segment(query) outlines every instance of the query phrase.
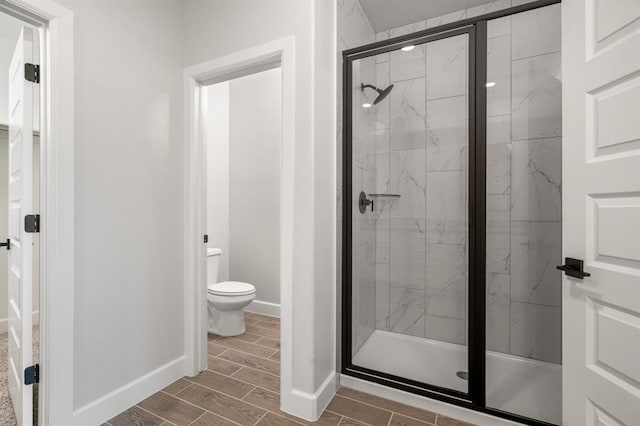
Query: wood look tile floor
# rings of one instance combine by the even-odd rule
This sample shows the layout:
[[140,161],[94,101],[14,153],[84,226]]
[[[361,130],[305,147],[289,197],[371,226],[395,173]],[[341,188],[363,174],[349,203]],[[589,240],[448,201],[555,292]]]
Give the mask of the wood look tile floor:
[[248,426],[281,426],[298,425],[341,426],[351,425],[390,426],[466,426],[470,424],[440,415],[347,388],[340,389],[318,421],[313,424],[280,411],[280,320],[276,318],[246,312],[247,333],[236,337],[224,337],[209,335],[208,351],[209,355],[209,368],[195,377],[185,377],[108,421],[103,426],[147,425]]

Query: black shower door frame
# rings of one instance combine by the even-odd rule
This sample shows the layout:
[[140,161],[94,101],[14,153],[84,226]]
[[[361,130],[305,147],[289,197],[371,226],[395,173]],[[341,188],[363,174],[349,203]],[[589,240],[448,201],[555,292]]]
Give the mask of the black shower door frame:
[[[550,424],[486,406],[486,140],[487,114],[486,91],[487,69],[487,21],[558,3],[562,0],[539,0],[533,2],[472,18],[343,51],[343,192],[342,257],[342,354],[341,373],[347,375],[511,420],[531,425],[552,426]],[[464,34],[468,34],[468,86],[468,111],[469,123],[468,127],[469,167],[468,232],[469,250],[468,275],[468,392],[463,392],[354,365],[352,361],[352,206],[352,108],[353,104],[352,93],[353,88],[352,73],[354,61],[399,49],[405,46],[423,44]]]

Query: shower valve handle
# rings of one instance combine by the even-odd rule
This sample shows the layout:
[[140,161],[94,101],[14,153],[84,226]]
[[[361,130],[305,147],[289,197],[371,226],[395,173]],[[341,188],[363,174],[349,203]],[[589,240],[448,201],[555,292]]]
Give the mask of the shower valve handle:
[[371,205],[371,210],[373,213],[374,209],[374,202],[372,199],[368,199],[366,194],[363,190],[359,195],[359,210],[361,214],[364,214],[366,210],[367,206]]

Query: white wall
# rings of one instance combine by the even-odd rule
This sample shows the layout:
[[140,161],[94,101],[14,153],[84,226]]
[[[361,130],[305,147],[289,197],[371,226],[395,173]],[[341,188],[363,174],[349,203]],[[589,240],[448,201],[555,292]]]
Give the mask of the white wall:
[[185,38],[184,65],[189,66],[291,35],[295,38],[295,154],[294,225],[293,354],[293,392],[283,388],[282,401],[284,410],[297,410],[300,405],[296,401],[306,400],[321,409],[325,398],[332,393],[335,374],[335,207],[336,163],[335,150],[335,51],[335,2],[323,0],[272,0],[267,2],[252,0],[185,0]]
[[146,375],[154,371],[166,381],[182,375],[185,369],[173,370],[184,354],[182,198],[183,156],[182,61],[182,2],[177,0],[137,0],[133,2],[105,0],[57,0],[61,4],[74,12],[75,82],[75,229],[74,347],[73,399],[78,423],[90,424],[100,416],[102,422],[135,402],[130,399],[146,397],[142,392],[130,392],[124,400],[118,398],[119,392],[144,384]]
[[206,87],[208,115],[206,127],[207,138],[207,231],[209,238],[208,247],[214,247],[222,249],[219,268],[218,281],[229,281],[229,260],[231,255],[229,241],[229,154],[229,82],[223,82]]
[[256,301],[280,304],[280,169],[281,121],[281,69],[277,68],[230,81],[230,254],[230,279],[252,283],[256,288]]

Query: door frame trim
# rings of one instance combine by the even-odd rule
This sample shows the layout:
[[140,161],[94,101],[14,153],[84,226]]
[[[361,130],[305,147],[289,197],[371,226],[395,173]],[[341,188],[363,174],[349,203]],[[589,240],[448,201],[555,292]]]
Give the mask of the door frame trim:
[[184,75],[184,246],[185,375],[193,376],[207,368],[207,322],[206,273],[206,246],[203,242],[203,236],[206,232],[206,155],[203,87],[215,83],[277,67],[281,67],[282,79],[282,110],[280,200],[280,251],[281,343],[281,406],[291,412],[298,398],[293,385],[293,333],[294,203],[295,91],[295,40],[292,35],[185,68]]
[[0,10],[40,29],[40,65],[41,69],[40,92],[40,209],[41,221],[40,244],[40,357],[41,374],[39,388],[39,424],[76,424],[73,399],[74,281],[74,39],[74,19],[71,11],[49,0],[0,0]]

